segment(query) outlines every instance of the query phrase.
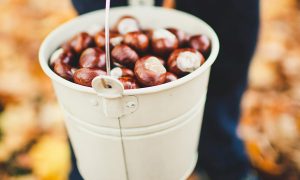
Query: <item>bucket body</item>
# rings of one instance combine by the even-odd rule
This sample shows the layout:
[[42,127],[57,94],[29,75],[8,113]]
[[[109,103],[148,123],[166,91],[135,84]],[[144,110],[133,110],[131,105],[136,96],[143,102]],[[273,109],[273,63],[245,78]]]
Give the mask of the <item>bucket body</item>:
[[[140,89],[123,91],[120,97],[113,99],[103,97],[91,88],[78,85],[62,79],[51,70],[48,65],[48,60],[54,50],[78,32],[83,31],[96,24],[104,24],[104,11],[100,10],[79,17],[63,25],[51,33],[43,43],[40,52],[40,62],[43,69],[52,80],[57,97],[65,115],[65,121],[69,136],[76,155],[79,171],[85,179],[92,180],[106,179],[111,180],[141,180],[168,180],[185,179],[191,174],[197,161],[197,150],[209,77],[210,68],[217,56],[219,48],[218,38],[212,29],[205,23],[199,19],[183,12],[155,7],[123,7],[110,9],[111,22],[115,22],[118,18],[124,15],[131,15],[137,17],[144,28],[173,27],[178,28],[192,34],[205,34],[212,40],[212,49],[210,57],[198,70],[176,81],[158,86]],[[132,107],[130,103],[134,103],[134,110],[125,110]]]

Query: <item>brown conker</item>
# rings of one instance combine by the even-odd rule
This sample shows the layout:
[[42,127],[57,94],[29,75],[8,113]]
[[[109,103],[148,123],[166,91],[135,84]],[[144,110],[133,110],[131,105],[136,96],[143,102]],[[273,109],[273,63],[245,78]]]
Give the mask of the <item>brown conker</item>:
[[167,72],[166,75],[166,82],[165,83],[171,82],[177,80],[178,78],[176,75],[170,72]]
[[63,62],[63,59],[59,59],[55,61],[53,71],[61,77],[67,80],[72,81],[73,77],[73,74],[71,70],[73,68],[70,65]]
[[94,45],[94,41],[92,36],[85,32],[81,32],[73,37],[72,39],[62,46],[63,49],[67,51],[71,50],[78,54],[79,54],[84,50],[89,47],[93,46]]
[[134,72],[130,69],[122,67],[116,67],[112,69],[111,72],[111,76],[115,78],[126,77],[134,77]]
[[138,54],[133,49],[126,45],[119,45],[115,47],[114,47],[111,53],[111,56],[114,63],[119,64],[126,67],[133,67],[135,63],[139,58]]
[[97,47],[95,48],[89,48],[83,51],[83,52],[80,57],[79,64],[80,67],[85,68],[99,68],[105,70],[106,68],[106,59],[105,52],[99,48]]
[[117,79],[123,84],[125,90],[126,89],[137,89],[139,88],[138,84],[134,78],[132,77],[122,77]]
[[140,53],[144,53],[148,50],[149,42],[148,36],[144,34],[141,32],[131,32],[124,35],[124,43],[126,44],[135,50]]
[[91,87],[92,80],[96,77],[100,75],[106,75],[106,72],[100,69],[81,68],[77,70],[76,70],[73,77],[74,78],[74,82],[80,85]]
[[138,20],[134,17],[130,16],[124,16],[120,18],[116,23],[114,27],[114,31],[115,31],[123,35],[130,32],[140,31],[141,30],[140,28],[140,24]]
[[[98,47],[102,49],[105,49],[105,32],[103,31],[99,31],[101,32],[96,33],[94,37],[94,40],[97,46]],[[110,48],[112,48],[120,44],[122,44],[123,40],[123,39],[122,35],[112,32],[110,32]]]
[[61,48],[60,48],[57,50],[51,55],[49,63],[51,67],[54,67],[54,65],[56,61],[60,61],[65,64],[71,65],[71,66],[76,64],[77,63],[76,56],[71,51],[67,51]]
[[192,35],[189,41],[189,46],[194,49],[199,51],[200,52],[205,55],[208,55],[210,51],[211,47],[211,43],[209,39],[206,35],[194,35],[193,37]]
[[161,62],[157,57],[151,56],[147,56],[138,60],[135,65],[134,70],[135,75],[139,83],[146,87],[159,85],[165,83],[166,79],[166,70],[164,66],[163,66]]
[[169,31],[165,29],[156,29],[158,30],[153,30],[151,34],[151,44],[153,53],[158,56],[162,57],[166,57],[179,46],[178,40],[177,40],[176,36]]
[[180,47],[186,47],[189,41],[189,37],[188,34],[181,30],[174,28],[167,28],[167,30],[174,34],[177,37],[179,44]]
[[182,49],[178,49],[173,52],[170,56],[168,60],[167,64],[169,71],[177,75],[177,76],[181,76],[189,73],[192,72],[201,66],[201,64],[203,64],[205,60],[202,54],[196,50],[194,49],[189,48],[186,48]]

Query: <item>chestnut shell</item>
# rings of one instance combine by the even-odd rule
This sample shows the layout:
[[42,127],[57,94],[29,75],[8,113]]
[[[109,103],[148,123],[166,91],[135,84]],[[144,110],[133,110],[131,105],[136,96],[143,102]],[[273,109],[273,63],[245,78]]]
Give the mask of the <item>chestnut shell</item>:
[[73,74],[71,70],[73,68],[70,65],[63,62],[63,59],[57,59],[59,60],[55,61],[53,69],[55,73],[59,75],[61,77],[67,80],[72,81],[73,79]]
[[115,47],[114,47],[111,53],[112,60],[116,63],[130,68],[133,67],[136,62],[139,58],[138,54],[133,49],[126,45],[119,45]]
[[189,46],[194,49],[197,50],[206,56],[210,53],[211,48],[211,44],[210,40],[207,36],[203,35],[194,35],[193,37],[192,35],[189,41]]
[[148,49],[149,45],[149,40],[148,36],[144,34],[141,32],[131,32],[124,35],[124,43],[132,48],[137,51],[141,53],[145,53]]
[[152,56],[145,56],[137,61],[134,68],[134,72],[137,79],[139,83],[146,87],[154,86],[159,85],[165,83],[166,79],[166,73],[160,74],[155,73],[155,72],[145,68],[145,62]]
[[80,85],[91,87],[92,80],[96,77],[100,75],[106,75],[106,72],[100,69],[81,68],[77,70],[76,70],[73,77],[74,78],[74,82]]
[[85,32],[81,32],[73,37],[72,39],[62,46],[62,48],[66,51],[70,51],[70,50],[75,52],[75,53],[79,54],[87,48],[93,46],[94,44],[94,40],[92,36]]
[[166,74],[166,82],[165,83],[171,82],[177,80],[178,78],[174,73],[168,72]]
[[134,19],[132,20],[136,21],[137,27],[138,27],[138,31],[139,31],[141,30],[140,25],[140,23],[138,19],[132,16],[129,15],[123,16],[120,18],[118,20],[115,24],[113,28],[113,31],[118,32],[120,34],[125,34],[129,32],[124,33],[119,31],[119,26],[121,22],[125,19]]
[[170,56],[167,62],[168,70],[173,73],[180,77],[185,75],[190,73],[188,72],[184,72],[179,69],[177,65],[177,59],[180,53],[188,51],[195,53],[198,52],[200,55],[201,60],[200,60],[201,62],[199,63],[203,64],[205,60],[202,54],[196,50],[195,49],[187,48],[184,48],[180,49],[176,49]]
[[139,87],[139,86],[135,79],[131,77],[122,77],[117,79],[123,84],[125,90],[126,89],[138,89]]
[[112,69],[111,72],[111,76],[118,78],[123,77],[132,77],[133,79],[134,75],[134,72],[130,69],[122,67],[116,67]]
[[54,68],[55,62],[57,61],[61,61],[61,63],[67,64],[71,66],[75,66],[77,62],[77,59],[73,52],[69,51],[63,50],[62,54],[59,55],[58,58],[56,58],[52,64],[49,65]]
[[[105,32],[103,31],[99,31],[99,32],[95,34],[94,39],[95,43],[97,46],[98,47],[104,50],[105,48]],[[110,41],[113,37],[114,38],[122,35],[119,34],[114,32],[110,32]],[[113,46],[110,42],[110,48],[113,48]]]
[[105,52],[99,48],[97,47],[95,48],[88,48],[85,50],[83,52],[80,57],[79,64],[80,67],[87,68],[99,68],[105,70],[106,68],[106,61]]
[[177,37],[174,41],[167,38],[161,38],[157,39],[153,38],[153,35],[154,31],[152,31],[151,34],[151,43],[152,51],[154,54],[154,55],[165,58],[169,56],[171,52],[178,48],[179,47],[179,43],[177,39]]
[[173,28],[167,28],[167,30],[174,34],[177,38],[179,43],[179,46],[182,47],[182,48],[187,46],[189,41],[189,35],[185,32],[179,29]]
[[[135,89],[141,87],[145,87],[154,86],[169,82],[174,81],[190,72],[196,68],[193,67],[198,67],[199,63],[194,64],[184,64],[184,58],[180,58],[181,71],[177,66],[176,58],[182,50],[177,48],[187,48],[184,50],[199,51],[201,55],[208,57],[211,50],[211,42],[206,35],[195,35],[191,36],[182,30],[175,28],[157,29],[169,31],[153,35],[155,30],[151,29],[141,29],[139,21],[135,17],[129,16],[124,16],[119,19],[115,25],[110,31],[110,47],[111,53],[112,67],[119,66],[121,71],[118,70],[116,78],[120,80],[126,89]],[[53,60],[49,63],[54,72],[63,78],[81,85],[90,87],[92,81],[96,76],[106,74],[105,53],[105,33],[103,29],[96,33],[97,29],[91,35],[86,32],[82,32],[75,35],[67,42],[61,46],[64,52],[58,56],[54,56]],[[155,56],[170,72],[165,72],[155,60],[153,64],[144,62],[151,56]],[[119,28],[120,22],[126,18],[130,18],[135,20],[126,22]],[[121,37],[113,41],[111,38]],[[183,69],[189,72],[182,72]],[[118,32],[118,28],[122,31]],[[190,56],[187,53],[187,58]],[[205,60],[203,56],[203,62]],[[149,68],[148,70],[145,66]],[[194,61],[189,62],[193,63]]]

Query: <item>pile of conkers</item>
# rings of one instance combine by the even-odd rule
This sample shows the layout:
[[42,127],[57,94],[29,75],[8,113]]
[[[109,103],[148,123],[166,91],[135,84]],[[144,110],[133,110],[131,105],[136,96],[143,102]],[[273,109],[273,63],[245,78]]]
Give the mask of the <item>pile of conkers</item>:
[[[110,31],[110,38],[111,60],[113,67],[111,71],[111,76],[115,77],[123,84],[125,89],[135,89],[145,87],[155,86],[176,80],[194,71],[202,65],[210,53],[211,43],[208,37],[204,35],[190,35],[176,28],[146,29],[142,29],[138,20],[131,16],[124,16],[119,19]],[[82,32],[77,34],[53,53],[50,59],[50,66],[56,74],[65,79],[81,85],[90,87],[93,79],[97,76],[106,74],[105,37],[104,28],[95,33]]]

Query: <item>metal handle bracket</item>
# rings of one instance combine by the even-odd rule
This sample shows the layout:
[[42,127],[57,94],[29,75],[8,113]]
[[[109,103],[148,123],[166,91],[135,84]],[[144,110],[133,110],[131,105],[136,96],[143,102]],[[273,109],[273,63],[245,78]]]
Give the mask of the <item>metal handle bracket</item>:
[[93,88],[96,92],[98,96],[102,99],[103,107],[104,114],[108,117],[113,118],[118,118],[124,116],[124,115],[132,113],[137,109],[138,105],[138,101],[137,97],[133,96],[123,96],[124,88],[123,84],[118,80],[112,77],[108,76],[99,76],[95,78],[94,78],[92,82],[92,86]]

